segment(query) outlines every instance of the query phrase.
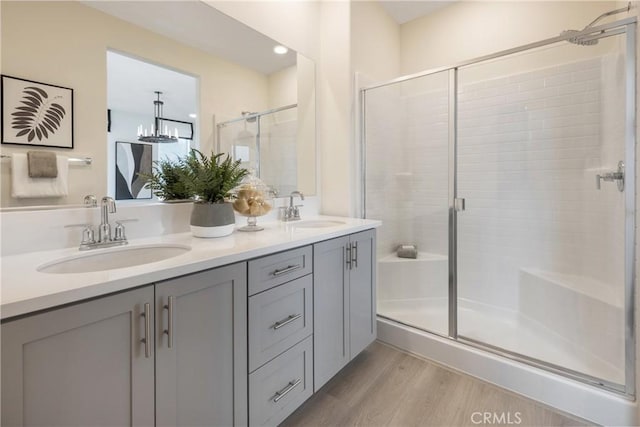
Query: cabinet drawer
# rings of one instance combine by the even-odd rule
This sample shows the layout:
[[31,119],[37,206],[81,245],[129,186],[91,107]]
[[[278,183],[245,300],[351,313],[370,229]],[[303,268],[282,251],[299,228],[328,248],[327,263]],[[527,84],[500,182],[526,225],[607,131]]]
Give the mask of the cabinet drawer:
[[251,426],[274,426],[280,423],[312,395],[313,390],[312,377],[312,337],[308,337],[303,341],[249,375],[249,422]]
[[311,334],[313,330],[312,295],[313,280],[311,274],[253,296],[249,298],[249,372],[253,371]]
[[312,272],[312,246],[306,246],[306,247],[295,249],[249,261],[248,274],[248,282],[249,296],[297,278],[308,274]]

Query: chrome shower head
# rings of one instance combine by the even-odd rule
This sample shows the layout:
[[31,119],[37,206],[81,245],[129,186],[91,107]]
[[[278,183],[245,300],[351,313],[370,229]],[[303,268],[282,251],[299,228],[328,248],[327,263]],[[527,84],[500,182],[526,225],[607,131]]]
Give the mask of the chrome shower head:
[[[571,43],[578,45],[585,46],[590,46],[595,45],[599,42],[597,38],[591,38],[591,36],[587,36],[581,35],[583,36],[574,36],[567,39]],[[573,34],[577,34],[581,31],[573,30],[566,30],[561,33],[561,36],[570,36]]]
[[583,46],[589,46],[596,45],[600,36],[606,32],[602,31],[597,34],[586,34],[575,36],[575,35],[584,31],[594,26],[597,22],[606,17],[620,13],[629,12],[632,8],[631,2],[629,2],[626,7],[617,9],[603,13],[580,31],[574,30],[566,30],[561,33],[561,36],[569,36],[574,35],[573,37],[570,37],[566,40],[571,43]]
[[256,113],[247,111],[242,111],[241,113],[243,117],[245,117],[249,116],[250,117],[246,118],[246,122],[253,123],[255,122],[257,118]]

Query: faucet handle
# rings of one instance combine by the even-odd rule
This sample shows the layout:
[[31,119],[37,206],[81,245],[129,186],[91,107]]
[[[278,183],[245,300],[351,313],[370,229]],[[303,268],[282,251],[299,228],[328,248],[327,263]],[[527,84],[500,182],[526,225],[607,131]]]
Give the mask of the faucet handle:
[[282,217],[283,221],[287,221],[289,216],[289,207],[285,206],[281,206],[278,209],[280,213],[281,211]]
[[83,227],[81,245],[90,244],[95,243],[94,232],[91,224],[84,224],[73,224],[65,225],[64,228],[76,228]]
[[117,225],[116,224],[115,230],[114,241],[126,241],[127,239],[125,233],[124,223],[135,222],[139,221],[137,220],[139,219],[120,219],[122,220],[117,220],[115,221]]
[[89,194],[85,196],[83,200],[84,205],[88,205],[90,207],[97,207],[97,200],[96,196],[92,194]]

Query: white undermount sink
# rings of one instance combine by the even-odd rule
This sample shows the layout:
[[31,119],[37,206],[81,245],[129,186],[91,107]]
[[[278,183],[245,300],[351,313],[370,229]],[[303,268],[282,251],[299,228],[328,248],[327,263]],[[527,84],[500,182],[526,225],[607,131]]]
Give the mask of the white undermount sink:
[[332,220],[303,220],[305,221],[300,221],[293,224],[294,227],[299,228],[323,228],[339,226],[346,223],[342,221]]
[[191,250],[190,246],[175,244],[156,244],[126,247],[128,246],[111,249],[98,249],[88,252],[60,259],[43,264],[38,267],[37,271],[45,273],[56,274],[82,273],[102,271],[136,266],[163,260],[181,255]]

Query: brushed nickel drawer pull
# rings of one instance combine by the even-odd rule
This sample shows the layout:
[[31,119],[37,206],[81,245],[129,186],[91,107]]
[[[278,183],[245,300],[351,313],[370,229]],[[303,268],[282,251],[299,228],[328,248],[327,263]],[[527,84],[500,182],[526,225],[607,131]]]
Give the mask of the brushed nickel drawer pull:
[[357,242],[353,242],[352,245],[352,251],[351,249],[352,257],[352,264],[353,268],[357,268],[358,266],[358,244]]
[[290,265],[285,268],[280,269],[276,269],[273,273],[274,276],[279,276],[299,269],[303,267],[299,264],[295,264],[297,265]]
[[144,303],[144,312],[140,315],[145,318],[145,328],[144,326],[145,336],[140,341],[145,344],[145,358],[150,358],[150,352],[151,348],[150,347],[151,343],[150,336],[150,303]]
[[173,332],[173,321],[174,301],[174,297],[169,295],[167,304],[162,307],[168,311],[168,315],[167,319],[168,319],[167,329],[164,329],[163,334],[166,334],[168,337],[168,348],[172,348],[173,346],[174,333]]
[[346,263],[347,269],[351,270],[352,268],[352,257],[351,253],[352,249],[352,247],[350,244],[346,246]]
[[286,387],[279,391],[275,393],[275,394],[272,401],[277,402],[281,399],[298,385],[301,383],[301,379],[298,379],[294,381],[290,381]]
[[280,321],[275,322],[272,328],[276,330],[292,322],[301,317],[302,317],[302,314],[296,314],[294,315],[289,315],[287,318]]

